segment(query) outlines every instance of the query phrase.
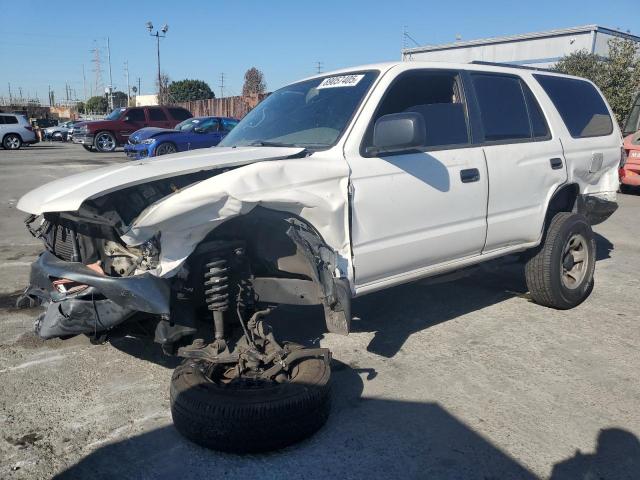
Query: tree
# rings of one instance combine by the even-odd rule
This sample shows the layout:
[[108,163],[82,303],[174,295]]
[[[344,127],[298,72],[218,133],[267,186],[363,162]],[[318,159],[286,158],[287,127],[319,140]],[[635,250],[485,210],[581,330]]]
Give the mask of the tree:
[[186,79],[184,80],[171,82],[171,83],[168,87],[169,98],[174,102],[182,102],[215,98],[215,94],[207,83],[201,80]]
[[112,93],[113,97],[113,107],[115,108],[126,107],[127,105],[127,94],[121,91],[116,91]]
[[161,105],[166,104],[168,101],[167,94],[169,85],[171,82],[170,77],[165,73],[160,74],[160,82],[158,85],[158,80],[156,80],[156,86],[158,89],[158,104]]
[[88,99],[86,103],[85,109],[87,113],[94,113],[103,114],[107,112],[108,106],[108,102],[105,96],[95,96]]
[[264,80],[264,76],[262,72],[254,67],[252,67],[246,71],[244,78],[245,79],[242,91],[242,95],[246,96],[264,93],[266,89],[266,84]]
[[84,102],[78,101],[75,106],[77,112],[80,113],[86,113],[85,106]]
[[632,102],[640,87],[640,48],[637,43],[627,39],[616,38],[609,41],[609,54],[607,58],[583,51],[573,53],[562,58],[555,66],[555,70],[559,72],[586,78],[594,82],[604,94],[614,113],[619,123],[622,124],[629,113]]

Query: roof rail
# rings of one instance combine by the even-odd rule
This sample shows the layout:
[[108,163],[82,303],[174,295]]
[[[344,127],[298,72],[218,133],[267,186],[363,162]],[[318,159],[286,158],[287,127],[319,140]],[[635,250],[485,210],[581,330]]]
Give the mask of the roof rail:
[[534,67],[522,65],[515,65],[506,63],[492,62],[475,60],[468,63],[474,64],[492,66],[504,67],[521,69],[538,71],[547,72],[551,72],[558,73],[553,70],[548,68],[544,68]]

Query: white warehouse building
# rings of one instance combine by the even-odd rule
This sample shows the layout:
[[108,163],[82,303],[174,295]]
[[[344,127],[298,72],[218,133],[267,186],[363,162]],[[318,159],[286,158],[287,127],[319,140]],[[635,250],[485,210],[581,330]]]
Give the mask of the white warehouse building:
[[588,25],[579,27],[508,36],[457,42],[446,44],[403,49],[401,58],[405,61],[442,61],[460,63],[468,63],[474,61],[494,62],[545,68],[552,66],[565,55],[582,50],[604,56],[608,56],[608,42],[613,38],[625,38],[640,43],[640,37],[635,35],[596,25]]

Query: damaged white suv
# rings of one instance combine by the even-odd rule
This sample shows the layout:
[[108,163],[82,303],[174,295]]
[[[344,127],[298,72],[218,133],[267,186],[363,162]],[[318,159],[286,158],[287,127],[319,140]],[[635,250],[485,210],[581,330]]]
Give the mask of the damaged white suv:
[[215,449],[246,452],[274,449],[308,436],[324,424],[329,412],[330,353],[324,348],[309,348],[277,340],[267,323],[269,311],[278,304],[323,305],[329,332],[349,333],[351,298],[521,251],[531,297],[542,306],[565,309],[579,305],[592,290],[595,264],[595,243],[591,225],[605,220],[615,209],[622,140],[610,109],[595,85],[585,80],[542,71],[483,64],[407,63],[370,65],[313,77],[277,90],[249,113],[218,147],[93,170],[47,184],[23,196],[17,207],[28,213],[27,228],[47,246],[33,266],[27,297],[42,299],[47,311],[37,320],[36,333],[45,338],[84,334],[99,337],[134,318],[154,323],[155,339],[166,351],[186,358],[173,375],[171,390],[172,413],[177,429],[193,441]]

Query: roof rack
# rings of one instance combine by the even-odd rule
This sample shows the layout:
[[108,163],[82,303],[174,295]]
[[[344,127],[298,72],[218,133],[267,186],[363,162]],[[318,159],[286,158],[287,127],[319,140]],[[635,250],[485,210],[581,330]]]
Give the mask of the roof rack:
[[506,63],[492,62],[475,60],[468,63],[474,64],[492,66],[504,67],[521,69],[537,71],[547,72],[551,72],[558,73],[553,70],[548,68],[544,68],[534,67],[522,65],[515,65]]

